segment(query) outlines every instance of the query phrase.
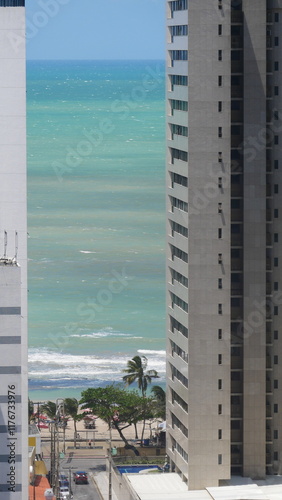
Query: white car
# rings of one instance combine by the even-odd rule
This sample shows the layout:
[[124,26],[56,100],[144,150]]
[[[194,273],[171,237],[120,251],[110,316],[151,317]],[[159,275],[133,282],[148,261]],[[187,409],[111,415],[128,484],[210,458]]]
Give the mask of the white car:
[[60,500],[69,500],[71,497],[70,492],[68,487],[64,486],[60,487]]

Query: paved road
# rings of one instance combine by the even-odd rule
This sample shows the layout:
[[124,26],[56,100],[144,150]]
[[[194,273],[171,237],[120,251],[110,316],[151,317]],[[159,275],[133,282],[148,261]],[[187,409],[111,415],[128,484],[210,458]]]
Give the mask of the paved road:
[[[101,500],[100,496],[93,480],[93,477],[100,471],[105,471],[106,467],[106,459],[102,456],[93,457],[93,455],[82,455],[80,456],[71,452],[66,454],[65,458],[60,460],[60,471],[71,477],[71,487],[73,494],[73,500]],[[87,472],[89,477],[89,485],[76,485],[72,479],[73,471],[82,470]],[[48,468],[50,463],[49,459],[45,457],[45,462]]]

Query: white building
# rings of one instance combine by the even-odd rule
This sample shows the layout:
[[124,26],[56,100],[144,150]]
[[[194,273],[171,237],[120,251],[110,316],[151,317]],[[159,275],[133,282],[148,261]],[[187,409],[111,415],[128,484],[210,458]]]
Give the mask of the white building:
[[28,429],[27,425],[28,415],[27,405],[28,395],[27,356],[27,268],[26,187],[26,98],[25,15],[24,0],[0,0],[0,342],[1,346],[0,357],[1,388],[0,393],[0,458],[1,462],[0,481],[0,498],[26,500],[28,491]]
[[167,2],[167,227],[168,242],[167,263],[167,379],[168,406],[167,425],[167,450],[172,470],[179,473],[191,490],[215,486],[232,474],[258,478],[281,472],[282,398],[282,334],[279,330],[281,322],[281,278],[280,218],[282,214],[280,190],[282,129],[281,115],[282,75],[281,27],[282,23],[282,2],[278,0],[176,0]]

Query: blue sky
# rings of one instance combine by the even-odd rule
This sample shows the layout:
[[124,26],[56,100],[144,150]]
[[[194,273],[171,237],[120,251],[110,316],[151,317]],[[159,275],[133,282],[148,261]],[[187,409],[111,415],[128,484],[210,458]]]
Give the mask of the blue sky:
[[27,36],[27,59],[34,59],[125,59],[165,59],[165,0],[26,0]]

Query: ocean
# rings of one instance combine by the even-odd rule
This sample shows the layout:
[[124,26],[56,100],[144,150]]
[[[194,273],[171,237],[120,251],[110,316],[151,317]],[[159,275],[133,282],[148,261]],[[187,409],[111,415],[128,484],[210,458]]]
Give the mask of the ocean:
[[29,370],[29,396],[32,401],[44,401],[67,397],[79,398],[84,389],[122,381],[123,371],[127,361],[136,355],[147,356],[149,369],[156,369],[161,377],[152,383],[165,384],[165,86],[163,61],[27,61],[28,188]]

